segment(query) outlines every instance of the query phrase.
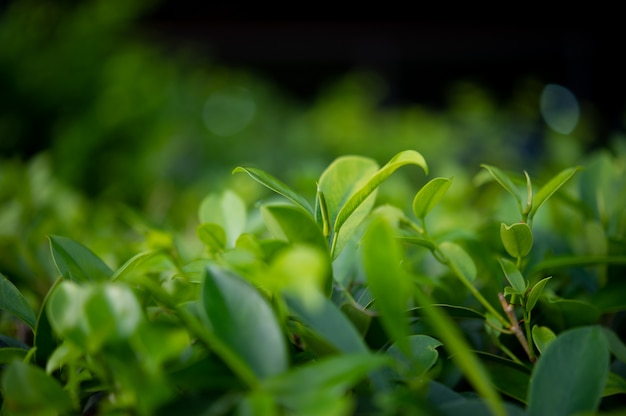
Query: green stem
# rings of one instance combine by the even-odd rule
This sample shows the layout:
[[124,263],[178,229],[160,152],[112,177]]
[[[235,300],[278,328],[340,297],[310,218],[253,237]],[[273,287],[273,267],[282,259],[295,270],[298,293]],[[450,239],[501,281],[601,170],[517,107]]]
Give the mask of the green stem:
[[523,308],[524,323],[525,331],[529,346],[529,355],[530,361],[534,363],[537,358],[533,347],[532,332],[530,324],[530,312]]

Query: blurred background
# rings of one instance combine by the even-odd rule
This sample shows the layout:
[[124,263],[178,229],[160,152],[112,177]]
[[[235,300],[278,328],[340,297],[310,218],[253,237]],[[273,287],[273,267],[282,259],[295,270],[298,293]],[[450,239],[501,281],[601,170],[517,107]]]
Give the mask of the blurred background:
[[99,0],[76,1],[12,0],[0,3],[0,238],[3,273],[37,275],[31,253],[46,233],[58,233],[97,245],[96,235],[109,234],[107,252],[115,249],[116,222],[133,222],[108,206],[123,206],[161,227],[183,228],[194,216],[200,199],[209,192],[235,186],[250,203],[258,197],[258,189],[230,173],[238,164],[265,169],[308,195],[314,194],[314,181],[330,161],[343,154],[359,154],[374,157],[381,164],[401,150],[416,149],[426,157],[433,175],[472,177],[483,162],[540,177],[583,161],[590,151],[601,148],[624,155],[624,61],[616,58],[612,29],[592,30],[586,25],[549,22],[541,25],[456,23],[416,18],[411,21],[329,19],[306,10],[289,20],[278,20],[262,9],[245,9],[240,3],[208,5],[198,1]]

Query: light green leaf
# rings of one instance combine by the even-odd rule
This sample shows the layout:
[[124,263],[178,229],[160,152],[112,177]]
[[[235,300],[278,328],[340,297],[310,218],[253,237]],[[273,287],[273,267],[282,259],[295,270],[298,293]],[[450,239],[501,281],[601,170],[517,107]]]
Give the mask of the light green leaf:
[[215,223],[203,223],[198,226],[196,231],[199,238],[207,248],[210,253],[218,253],[225,250],[227,243],[227,238],[223,227]]
[[293,243],[307,243],[316,246],[328,253],[329,248],[327,240],[323,235],[315,221],[306,213],[299,208],[287,205],[265,205],[260,208],[267,227],[270,232],[275,238]]
[[612,396],[618,394],[626,394],[626,380],[613,372],[609,372],[605,386],[602,393],[602,397]]
[[285,340],[275,315],[267,302],[256,289],[251,286],[241,278],[225,270],[215,267],[209,267],[202,289],[202,304],[212,332],[226,345],[245,362],[258,378],[263,379],[281,372],[287,368],[287,356]]
[[324,296],[317,292],[313,292],[308,296],[317,297],[311,301],[304,302],[301,298],[290,295],[285,295],[285,300],[289,310],[300,322],[320,336],[339,351],[346,353],[363,353],[369,351],[359,333],[354,326],[340,310],[337,306]]
[[578,171],[582,169],[582,167],[575,167],[573,168],[567,168],[559,173],[551,179],[543,186],[540,189],[535,195],[533,199],[533,204],[530,213],[530,217],[533,218],[537,211],[549,197],[550,197],[561,187]]
[[34,329],[36,324],[36,315],[22,294],[4,275],[0,273],[0,310],[4,310],[12,314],[28,325],[32,329]]
[[526,302],[526,309],[529,313],[533,309],[540,297],[542,293],[545,286],[552,277],[546,277],[535,284],[529,293]]
[[597,410],[607,378],[609,370],[609,354],[607,342],[600,328],[595,326],[578,328],[561,333],[549,346],[539,359],[531,377],[528,401],[528,412],[529,416],[540,415],[563,416],[586,412],[593,412]]
[[138,269],[147,262],[161,255],[163,255],[163,251],[157,250],[152,251],[148,251],[142,252],[134,256],[125,263],[117,270],[115,272],[111,278],[112,281],[119,280],[123,280],[129,276],[132,272]]
[[557,337],[552,330],[546,326],[542,326],[534,325],[532,329],[532,335],[534,343],[540,353],[544,352],[552,341]]
[[427,183],[419,190],[414,199],[412,205],[415,216],[420,219],[424,219],[431,210],[441,199],[446,193],[452,182],[452,178],[442,178],[438,177],[431,180]]
[[508,226],[501,222],[500,232],[501,240],[506,250],[511,256],[516,258],[520,257],[524,257],[528,255],[533,245],[533,236],[530,227],[525,223],[516,223]]
[[481,167],[485,168],[497,182],[515,198],[521,209],[522,203],[522,194],[517,186],[513,182],[509,176],[496,167],[484,164],[481,164]]
[[420,334],[416,335],[411,335],[407,338],[410,350],[410,354],[407,355],[400,351],[398,344],[394,344],[387,350],[387,354],[394,358],[400,374],[406,379],[416,379],[424,376],[429,369],[435,364],[439,356],[439,354],[436,348],[443,345],[440,341],[429,336]]
[[69,395],[56,380],[37,367],[15,360],[4,369],[2,377],[2,388],[4,403],[4,410],[10,410],[12,414],[47,415],[68,414],[74,407]]
[[462,247],[455,243],[449,242],[444,242],[439,245],[439,250],[443,253],[447,260],[449,266],[452,270],[466,285],[470,285],[476,278],[476,267],[472,259]]
[[517,293],[523,293],[526,291],[527,283],[523,276],[514,263],[506,259],[500,259],[501,266],[506,278]]
[[409,331],[409,325],[407,313],[409,299],[412,297],[412,283],[410,277],[400,266],[402,257],[394,237],[394,232],[392,228],[383,217],[378,216],[370,224],[362,240],[362,261],[370,292],[375,300],[374,307],[380,314],[383,326],[388,334],[405,356],[410,357],[411,351],[408,339]]
[[247,216],[245,204],[239,196],[230,190],[226,190],[221,194],[211,194],[204,198],[199,209],[199,217],[201,224],[208,223],[216,224],[222,227],[225,233],[227,247],[233,247],[237,239],[243,232],[246,226]]
[[68,238],[57,236],[50,236],[50,243],[53,259],[60,274],[65,277],[73,281],[81,282],[92,281],[103,281],[107,280],[113,275],[113,271],[98,257],[90,250],[81,244]]
[[232,173],[245,172],[253,179],[262,185],[286,198],[304,209],[312,216],[314,215],[313,209],[307,200],[281,181],[266,172],[259,169],[248,167],[236,167]]

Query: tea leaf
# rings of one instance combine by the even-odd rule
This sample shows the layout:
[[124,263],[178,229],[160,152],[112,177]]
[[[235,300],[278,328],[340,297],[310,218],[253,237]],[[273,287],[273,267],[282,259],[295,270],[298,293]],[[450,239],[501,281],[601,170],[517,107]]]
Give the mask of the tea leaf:
[[441,199],[446,193],[452,182],[452,178],[434,178],[423,186],[418,192],[414,198],[412,206],[415,216],[421,219],[425,218],[430,211]]
[[[220,225],[225,234],[226,244],[227,247],[233,247],[238,237],[243,233],[246,224],[247,216],[245,204],[239,196],[230,190],[227,190],[221,194],[211,194],[204,198],[199,209],[199,217],[201,224],[206,223],[210,223]],[[209,231],[214,231],[219,232],[214,229]],[[217,242],[221,241],[218,238]]]
[[420,334],[416,335],[409,335],[408,340],[410,351],[408,355],[402,352],[397,343],[391,345],[387,351],[387,354],[394,358],[401,375],[407,379],[416,379],[422,377],[437,361],[439,354],[436,348],[443,345],[440,341],[429,336]]
[[287,367],[287,355],[285,341],[276,317],[267,302],[260,293],[241,278],[223,269],[215,267],[208,267],[202,290],[202,303],[205,315],[210,323],[210,330],[244,361],[257,376],[262,379],[284,371]]
[[605,386],[602,393],[602,397],[605,397],[618,394],[626,394],[626,380],[613,372],[609,372]]
[[532,329],[532,334],[533,340],[536,346],[540,353],[544,352],[552,341],[557,337],[547,326],[542,326],[534,325]]
[[561,187],[578,171],[582,169],[582,167],[576,167],[565,169],[551,179],[543,186],[540,189],[535,195],[533,199],[533,205],[529,214],[532,219],[537,211],[549,197],[550,197]]
[[529,313],[533,309],[540,297],[543,290],[545,286],[552,277],[546,277],[535,284],[529,293],[526,302],[526,309]]
[[406,312],[412,289],[412,284],[408,275],[400,266],[402,257],[394,237],[393,228],[381,217],[377,217],[370,224],[362,241],[363,251],[363,266],[370,291],[375,300],[375,308],[380,313],[383,326],[388,334],[405,356],[410,357],[411,351],[408,339],[409,331],[409,325]]
[[314,212],[308,201],[303,197],[281,181],[271,175],[270,174],[259,169],[248,167],[237,167],[231,172],[234,173],[245,172],[253,179],[262,185],[286,198],[307,211],[312,216],[314,216]]
[[576,413],[593,412],[597,410],[609,370],[609,354],[607,342],[600,328],[594,326],[578,328],[561,333],[550,345],[539,359],[531,377],[528,401],[528,412],[529,416],[538,415],[571,415]]
[[36,321],[36,315],[20,291],[0,272],[0,310],[4,310],[12,314],[28,325],[31,329],[35,329]]
[[521,209],[522,203],[522,194],[517,187],[510,178],[510,177],[496,167],[484,164],[481,164],[481,167],[485,168],[494,179],[506,190],[516,199]]
[[122,280],[128,277],[129,274],[136,270],[144,264],[150,260],[163,254],[163,252],[159,250],[149,251],[142,252],[134,256],[125,263],[117,270],[115,272],[111,278],[112,281],[118,280]]
[[528,385],[530,378],[530,370],[522,364],[494,355],[486,353],[478,353],[478,355],[489,374],[496,388],[502,393],[517,400],[525,404],[528,390]]
[[97,256],[91,250],[79,243],[66,237],[54,236],[50,236],[50,245],[54,261],[58,271],[63,276],[73,281],[81,282],[92,281],[103,281],[107,280],[113,275],[113,271]]
[[513,257],[518,258],[527,256],[532,248],[533,242],[533,236],[530,227],[525,223],[517,223],[507,226],[503,223],[501,223],[500,234],[502,242],[507,252]]
[[196,231],[199,239],[200,239],[211,253],[218,253],[224,251],[227,245],[227,240],[226,233],[220,224],[210,223],[203,223],[198,226]]
[[439,245],[439,249],[445,256],[452,270],[466,285],[470,285],[476,278],[476,267],[471,257],[458,244],[450,242],[444,242]]
[[268,229],[275,238],[293,243],[308,243],[320,248],[326,253],[329,249],[327,239],[323,236],[321,231],[313,219],[303,211],[297,207],[286,205],[265,205],[260,208]]
[[506,259],[499,259],[501,266],[506,278],[517,293],[524,293],[527,287],[527,283],[523,276],[517,268],[514,263]]

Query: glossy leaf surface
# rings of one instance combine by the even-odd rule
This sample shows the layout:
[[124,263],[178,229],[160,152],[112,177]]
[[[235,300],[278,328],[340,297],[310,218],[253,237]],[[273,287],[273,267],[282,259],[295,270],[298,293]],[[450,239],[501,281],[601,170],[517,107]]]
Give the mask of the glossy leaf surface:
[[91,250],[79,243],[66,237],[54,236],[50,236],[50,244],[53,258],[59,272],[63,276],[77,282],[96,281],[103,281],[107,280],[113,275],[113,271],[97,256]]
[[452,183],[452,178],[434,178],[424,185],[415,196],[412,204],[413,212],[417,218],[423,219],[443,197]]

